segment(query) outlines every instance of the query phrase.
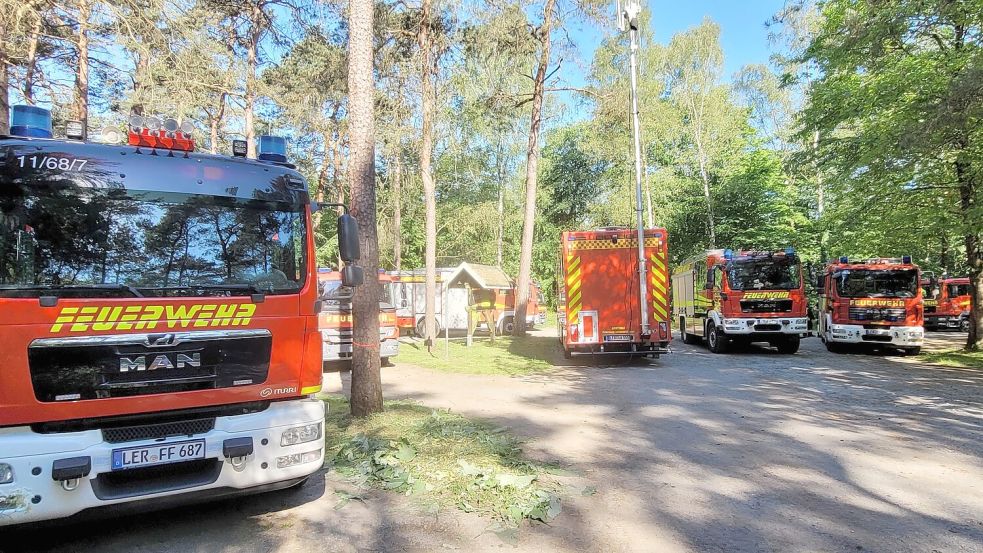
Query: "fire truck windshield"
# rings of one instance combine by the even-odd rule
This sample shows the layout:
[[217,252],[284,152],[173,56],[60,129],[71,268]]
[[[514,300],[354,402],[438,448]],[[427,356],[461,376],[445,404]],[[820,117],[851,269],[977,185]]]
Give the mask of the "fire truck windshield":
[[728,262],[726,271],[729,285],[732,290],[789,290],[798,288],[800,284],[799,271],[799,264],[797,259],[777,259],[765,258],[763,259],[736,259]]
[[950,298],[968,295],[970,294],[970,284],[948,284],[949,289],[948,292]]
[[395,284],[392,282],[382,282],[381,290],[380,303],[385,305],[389,307],[395,306],[394,295],[393,291]]
[[306,260],[304,212],[298,207],[262,202],[186,194],[75,188],[36,188],[3,183],[0,193],[0,297],[34,297],[52,295],[68,297],[199,296],[297,293],[304,284]]
[[836,284],[837,292],[841,297],[855,298],[868,297],[890,297],[911,298],[916,296],[919,288],[918,275],[917,270],[885,270],[850,269],[834,272],[832,276]]

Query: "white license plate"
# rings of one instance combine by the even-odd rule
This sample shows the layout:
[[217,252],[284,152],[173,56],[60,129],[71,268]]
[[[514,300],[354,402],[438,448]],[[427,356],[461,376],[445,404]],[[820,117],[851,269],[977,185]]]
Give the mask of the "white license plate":
[[121,470],[156,465],[179,462],[187,460],[200,459],[205,458],[205,439],[201,439],[136,447],[112,450],[112,470]]
[[609,342],[628,342],[632,340],[630,335],[604,335],[604,341]]

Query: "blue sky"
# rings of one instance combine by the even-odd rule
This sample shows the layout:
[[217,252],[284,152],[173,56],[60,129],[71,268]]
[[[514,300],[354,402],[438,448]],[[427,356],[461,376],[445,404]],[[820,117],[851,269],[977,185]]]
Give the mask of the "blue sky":
[[[700,24],[704,17],[712,18],[721,28],[721,41],[725,56],[725,75],[727,80],[743,66],[750,63],[768,63],[770,53],[765,23],[785,4],[785,0],[647,0],[645,4],[652,15],[652,24],[657,42],[667,44],[673,35]],[[582,64],[589,65],[595,48],[606,33],[614,31],[614,20],[607,29],[594,26],[576,25],[570,27],[571,36],[577,45]],[[575,71],[568,71],[565,77],[573,83],[581,80]]]

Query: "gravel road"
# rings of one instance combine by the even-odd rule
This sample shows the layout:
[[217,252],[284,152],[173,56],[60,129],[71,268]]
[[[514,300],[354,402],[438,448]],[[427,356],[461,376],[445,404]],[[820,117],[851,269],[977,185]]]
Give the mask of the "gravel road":
[[[760,347],[729,355],[713,355],[703,348],[674,342],[675,352],[656,362],[602,368],[581,366],[566,367],[549,374],[517,378],[447,374],[401,365],[384,369],[385,394],[390,398],[407,398],[502,423],[527,440],[529,455],[570,467],[563,513],[553,524],[523,527],[517,537],[496,535],[486,520],[452,511],[429,515],[409,498],[378,492],[360,492],[329,471],[310,480],[301,489],[39,532],[0,535],[0,551],[217,552],[505,550],[536,551],[856,551],[983,552],[983,372],[921,365],[906,357],[829,353],[812,337],[795,356],[784,356]],[[932,334],[931,347],[953,347],[963,334]],[[328,392],[347,390],[347,373],[326,375]],[[338,509],[343,493],[363,495]],[[543,332],[537,339],[555,340]]]

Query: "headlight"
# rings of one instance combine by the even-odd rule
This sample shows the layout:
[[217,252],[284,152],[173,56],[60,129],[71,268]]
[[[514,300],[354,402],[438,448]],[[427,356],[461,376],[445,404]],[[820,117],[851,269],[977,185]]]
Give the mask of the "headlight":
[[320,449],[306,452],[277,457],[277,468],[286,468],[292,466],[311,462],[319,460],[321,455]]
[[12,466],[6,463],[0,463],[0,484],[7,484],[13,482],[14,476]]
[[321,438],[321,423],[316,423],[290,428],[284,431],[281,436],[281,446],[289,446],[313,441]]

